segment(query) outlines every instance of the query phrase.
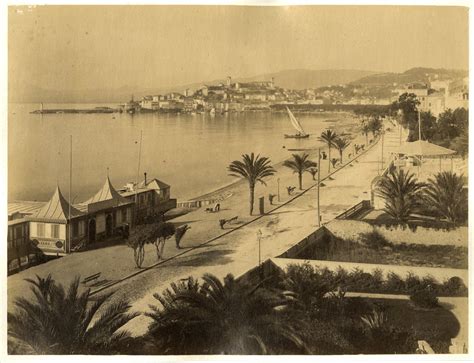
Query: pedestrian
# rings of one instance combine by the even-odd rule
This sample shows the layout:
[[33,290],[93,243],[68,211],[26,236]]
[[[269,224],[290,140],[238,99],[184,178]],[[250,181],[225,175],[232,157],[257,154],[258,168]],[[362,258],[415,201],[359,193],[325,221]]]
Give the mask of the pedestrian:
[[270,205],[273,205],[273,200],[275,196],[274,194],[270,194],[269,193],[268,198]]

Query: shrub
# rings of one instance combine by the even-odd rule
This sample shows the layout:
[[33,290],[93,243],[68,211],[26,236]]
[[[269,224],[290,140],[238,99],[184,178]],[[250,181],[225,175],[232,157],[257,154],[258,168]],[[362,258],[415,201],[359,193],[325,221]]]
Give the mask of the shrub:
[[467,288],[464,283],[462,279],[456,276],[455,276],[445,281],[441,287],[443,294],[450,296],[462,295],[466,293],[467,292]]
[[385,247],[391,247],[392,245],[381,233],[375,230],[374,231],[367,233],[365,233],[361,234],[361,242],[368,247],[372,249],[379,249]]
[[397,274],[393,272],[390,272],[387,277],[387,280],[385,286],[388,291],[399,292],[405,291],[405,283],[401,277]]
[[415,291],[410,295],[410,299],[416,306],[424,308],[434,308],[439,306],[439,302],[437,297],[433,290],[429,288],[425,288],[425,289]]

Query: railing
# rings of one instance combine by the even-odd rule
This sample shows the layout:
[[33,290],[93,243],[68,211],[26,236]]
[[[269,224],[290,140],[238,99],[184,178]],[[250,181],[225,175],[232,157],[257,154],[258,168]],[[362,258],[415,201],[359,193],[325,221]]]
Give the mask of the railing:
[[361,211],[364,210],[368,210],[371,208],[371,204],[369,200],[363,200],[357,204],[335,217],[337,218],[334,219],[347,219],[357,214]]

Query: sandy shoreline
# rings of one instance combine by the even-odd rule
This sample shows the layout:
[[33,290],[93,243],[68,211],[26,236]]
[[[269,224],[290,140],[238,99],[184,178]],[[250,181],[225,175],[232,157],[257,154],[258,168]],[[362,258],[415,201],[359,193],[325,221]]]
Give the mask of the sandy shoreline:
[[[208,192],[199,195],[188,199],[178,200],[178,202],[189,201],[207,200],[216,199],[222,196],[223,193],[231,193],[233,189],[248,181],[242,179],[238,179],[213,189]],[[337,125],[337,124],[332,127],[327,128],[334,130],[338,133],[344,133],[352,139],[355,139],[360,131],[360,126],[357,119],[354,115],[350,115],[346,118],[335,120],[331,120],[331,123],[336,122],[340,122],[343,124]],[[283,167],[283,163],[291,157],[284,159],[272,164],[272,166],[279,172]],[[307,152],[311,158],[317,157],[317,151],[312,152]],[[321,151],[328,152],[328,146],[321,147]],[[332,148],[332,153],[336,152],[338,158],[338,151]],[[317,138],[315,142],[321,142]],[[343,112],[341,113],[347,114],[347,112]]]

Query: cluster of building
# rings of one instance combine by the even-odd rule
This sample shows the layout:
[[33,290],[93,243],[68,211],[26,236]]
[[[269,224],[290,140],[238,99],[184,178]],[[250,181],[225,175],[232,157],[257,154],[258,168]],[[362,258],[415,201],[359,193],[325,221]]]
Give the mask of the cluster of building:
[[391,84],[362,84],[358,85],[352,84],[336,85],[298,90],[287,89],[276,86],[273,78],[269,81],[239,82],[232,82],[231,76],[224,82],[214,85],[205,85],[193,91],[186,89],[183,93],[173,92],[162,95],[149,95],[144,97],[139,101],[132,100],[121,106],[121,110],[132,113],[139,111],[144,112],[201,113],[207,112],[212,113],[240,112],[248,110],[269,109],[273,105],[283,104],[334,105],[388,105],[397,100],[399,95],[406,92],[415,93],[421,102],[421,109],[425,111],[431,111],[435,116],[449,108],[467,107],[468,101],[468,79],[446,79],[442,80],[435,76],[429,83]]
[[121,189],[115,189],[108,176],[97,193],[84,202],[72,205],[66,199],[58,186],[48,202],[13,202],[8,204],[8,270],[14,270],[25,264],[29,264],[31,256],[36,254],[55,256],[62,256],[68,254],[81,247],[117,236],[126,234],[133,225],[150,217],[157,217],[176,207],[176,199],[172,199],[170,195],[170,186],[157,179],[148,180],[145,172],[145,179],[139,183],[129,183]]
[[441,79],[434,79],[427,83],[414,83],[405,85],[397,89],[397,96],[398,96],[404,93],[410,93],[415,94],[420,102],[419,107],[421,111],[430,112],[436,117],[448,109],[464,108],[468,110],[469,102],[469,86],[468,77],[454,80],[452,79],[439,80]]

